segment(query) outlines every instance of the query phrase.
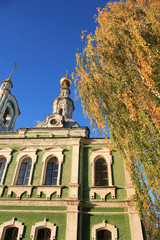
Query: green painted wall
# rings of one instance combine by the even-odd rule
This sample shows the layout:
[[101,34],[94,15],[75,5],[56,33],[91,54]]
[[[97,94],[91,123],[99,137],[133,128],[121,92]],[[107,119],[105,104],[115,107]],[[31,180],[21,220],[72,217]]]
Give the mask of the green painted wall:
[[[62,165],[61,166],[61,178],[60,176],[61,181],[61,185],[63,185],[61,198],[57,198],[57,194],[55,192],[51,197],[51,199],[67,199],[69,196],[69,185],[71,177],[72,154],[72,147],[68,148],[65,148],[64,153],[63,151],[64,156],[64,160]],[[42,160],[44,152],[45,151],[38,150],[37,153],[37,160],[33,171],[32,184],[34,186],[35,186],[32,191],[31,198],[32,199],[37,199],[37,190],[36,186],[40,184],[42,171],[43,165]],[[16,160],[19,153],[19,149],[14,149],[12,152],[11,161],[8,167],[5,178],[4,183],[4,185],[8,186],[12,185],[12,183],[16,168],[17,164]],[[8,190],[6,186],[3,193],[2,198],[8,198],[7,195]],[[22,194],[21,199],[31,199],[27,197],[27,193],[23,193],[25,194]],[[45,194],[42,194],[40,198],[45,199],[46,198]],[[11,198],[16,198],[16,194],[12,194]]]
[[[112,155],[112,173],[113,185],[117,187],[116,192],[116,198],[114,199],[111,198],[111,194],[108,194],[106,197],[106,201],[108,200],[112,200],[114,201],[119,200],[123,200],[127,198],[125,186],[125,177],[124,166],[124,162],[119,153],[115,151],[114,151]],[[83,177],[84,175],[83,184],[83,200],[90,200],[89,196],[90,188],[91,184],[92,186],[92,167],[90,162],[91,152],[91,148],[84,148],[83,159]],[[96,196],[96,198],[91,201],[100,200],[100,195],[99,197],[97,193]]]
[[19,153],[19,151],[17,148],[12,151],[10,165],[9,163],[5,178],[4,183],[4,185],[12,185],[13,178],[15,173],[16,166],[17,164],[16,159]]
[[26,213],[22,212],[18,212],[14,211],[16,212],[6,212],[0,213],[0,225],[5,222],[8,221],[9,221],[14,217],[18,218],[17,219],[17,221],[24,223],[25,228],[23,237],[22,239],[30,240],[31,227],[37,222],[43,221],[45,217],[46,218],[50,221],[49,222],[56,224],[57,228],[58,226],[57,233],[57,240],[63,240],[65,239],[66,227],[66,213],[36,213],[32,212]]
[[85,240],[92,240],[92,227],[97,224],[101,224],[104,220],[109,224],[114,225],[118,228],[118,240],[131,240],[130,226],[129,221],[129,216],[127,215],[108,215],[110,214],[104,215],[95,215],[83,214],[83,222],[82,239]]

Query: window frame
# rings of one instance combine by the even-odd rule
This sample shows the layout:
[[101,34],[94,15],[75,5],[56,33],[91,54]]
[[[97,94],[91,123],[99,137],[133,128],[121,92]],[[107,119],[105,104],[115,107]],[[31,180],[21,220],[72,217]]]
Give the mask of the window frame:
[[36,240],[37,238],[38,230],[41,228],[47,228],[51,230],[51,233],[50,240],[55,240],[56,238],[56,234],[57,226],[53,223],[48,222],[46,218],[43,221],[35,223],[36,224],[32,226],[30,238],[33,240]]
[[[109,176],[108,171],[108,165],[105,159],[106,158],[99,157],[95,159],[94,164],[94,186],[99,187],[104,187],[109,186],[109,177],[108,174]],[[98,185],[96,184],[97,180],[96,175],[96,169],[97,161],[100,160],[102,160],[100,159],[104,160],[105,164],[107,168],[106,173],[107,171],[107,184],[105,185]],[[101,171],[100,171],[101,173],[103,172]]]
[[[92,180],[91,178],[90,194],[90,198],[94,200],[97,193],[101,198],[102,201],[105,201],[106,195],[108,195],[110,192],[112,198],[115,198],[115,191],[116,187],[112,185],[112,156],[110,152],[110,150],[105,147],[93,147],[92,150],[90,160],[92,174],[91,175]],[[108,170],[108,186],[96,186],[95,183],[95,164],[98,159],[100,159],[100,158],[104,159],[106,161]]]
[[117,228],[113,225],[109,224],[104,220],[102,223],[94,225],[92,228],[92,240],[98,240],[97,237],[97,232],[101,230],[107,230],[111,232],[111,234],[112,240],[118,240],[118,233]]
[[[12,149],[8,148],[4,148],[0,149],[0,159],[5,159],[6,160],[5,167],[4,169],[2,178],[0,182],[0,186],[2,186],[4,183],[4,181],[6,174],[7,169],[9,164],[11,160],[11,155]],[[0,194],[1,196],[1,192]]]
[[[57,157],[53,156],[51,157],[49,157],[46,162],[46,166],[45,173],[44,181],[43,185],[48,186],[57,186],[58,180],[60,178],[59,175],[60,174],[59,169],[59,165],[60,165],[58,160]],[[48,169],[49,171],[48,166],[49,162],[53,159],[53,160],[56,159],[56,163],[52,163],[52,169],[51,173],[52,173],[51,181],[53,181],[53,175],[55,171],[55,170],[54,167],[53,169],[54,165],[58,165],[58,173],[56,179],[56,184],[46,184]]]
[[[13,179],[12,184],[12,185],[23,186],[31,186],[31,181],[32,181],[34,165],[35,165],[37,157],[36,152],[37,149],[29,148],[24,148],[26,149],[22,149],[21,148],[20,153],[17,157],[16,161],[17,163]],[[29,180],[27,185],[17,185],[17,182],[21,166],[22,162],[27,158],[30,158],[32,162],[31,164],[31,168],[30,173]]]
[[[3,184],[5,170],[7,162],[6,158],[2,156],[0,156],[0,175],[2,171],[2,176],[0,176],[0,183],[2,186],[1,181]],[[4,165],[4,169],[3,167]]]
[[23,233],[24,229],[24,224],[16,220],[16,218],[12,218],[10,221],[4,222],[5,223],[1,224],[0,229],[0,239],[4,240],[6,231],[6,229],[10,227],[14,227],[18,228],[18,231],[17,240],[21,240],[19,239],[22,238]]
[[[29,185],[28,182],[29,184],[30,178],[32,165],[32,159],[28,157],[24,157],[21,161],[21,163],[19,167],[19,171],[17,175],[16,184],[16,185],[20,186]],[[21,178],[20,175],[22,171],[22,166],[24,165],[25,167],[22,178],[22,182],[23,182],[22,184],[18,183],[19,179]],[[29,170],[29,177],[26,176],[28,165],[31,165],[30,169]],[[28,178],[28,180],[27,184],[23,183],[27,180]]]
[[[50,149],[45,149],[46,151],[44,155],[43,154],[42,162],[43,164],[41,178],[41,182],[40,184],[44,186],[60,186],[61,184],[61,178],[60,180],[61,174],[61,167],[63,163],[63,158],[64,156],[62,152],[63,152],[63,149],[61,148],[48,148]],[[55,158],[53,157],[57,158],[59,164],[58,171],[57,181],[57,185],[45,185],[46,174],[47,170],[48,161],[53,158]]]
[[103,153],[102,151],[100,152],[92,152],[92,155],[90,160],[92,167],[92,186],[94,186],[98,187],[100,186],[96,186],[95,183],[95,164],[98,159],[103,159],[105,160],[107,165],[108,179],[108,186],[113,186],[112,181],[112,166],[111,168],[112,162],[112,157],[109,151],[107,151],[104,149]]

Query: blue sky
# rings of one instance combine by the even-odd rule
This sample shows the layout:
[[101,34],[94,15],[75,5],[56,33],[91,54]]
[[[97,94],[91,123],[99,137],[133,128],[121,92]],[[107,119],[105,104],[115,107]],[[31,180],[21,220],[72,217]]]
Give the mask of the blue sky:
[[[5,80],[10,74],[16,61],[18,68],[14,73],[12,80],[13,84],[12,93],[17,99],[21,113],[17,120],[15,130],[25,127],[29,128],[34,126],[36,122],[44,120],[46,115],[52,114],[52,100],[59,96],[60,80],[66,74],[67,64],[69,64],[69,75],[71,78],[71,73],[75,72],[76,62],[76,53],[82,50],[84,44],[81,40],[81,34],[82,30],[87,30],[87,32],[94,32],[96,25],[93,15],[97,14],[97,7],[103,8],[106,4],[106,0],[83,0],[79,1],[73,0],[13,0],[0,0],[0,81]],[[73,117],[81,126],[87,126],[90,128],[89,120],[83,116],[80,100],[75,103],[75,109]],[[72,82],[71,91],[71,98],[74,99],[74,93],[75,87]],[[91,131],[91,137],[95,136]]]

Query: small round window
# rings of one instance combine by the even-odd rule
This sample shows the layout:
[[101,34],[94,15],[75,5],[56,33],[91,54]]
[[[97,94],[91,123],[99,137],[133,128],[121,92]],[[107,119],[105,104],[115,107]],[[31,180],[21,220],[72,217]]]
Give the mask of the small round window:
[[57,124],[57,120],[56,119],[52,119],[50,122],[51,125],[53,125]]

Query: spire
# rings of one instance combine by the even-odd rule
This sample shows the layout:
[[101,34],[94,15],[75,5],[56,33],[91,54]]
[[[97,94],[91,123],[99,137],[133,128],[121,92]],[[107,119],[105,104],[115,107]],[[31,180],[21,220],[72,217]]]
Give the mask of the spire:
[[2,81],[2,83],[0,87],[0,131],[13,131],[17,118],[20,113],[17,101],[15,97],[11,94],[10,90],[13,86],[11,80],[14,70],[17,69],[16,63],[8,79]]
[[67,67],[66,76],[60,79],[60,83],[62,86],[60,90],[60,94],[58,98],[54,99],[52,103],[53,103],[53,113],[45,117],[47,118],[43,121],[38,123],[35,127],[35,128],[44,127],[44,128],[49,127],[65,127],[63,128],[72,127],[79,127],[78,123],[76,122],[72,119],[72,115],[74,110],[74,103],[70,97],[69,98],[70,92],[70,88],[69,88],[72,82],[70,78],[68,76],[68,65]]
[[1,82],[4,83],[9,83],[10,84],[9,91],[13,86],[11,79],[14,71],[14,70],[18,68],[15,62],[15,66],[14,66],[12,71],[9,77],[9,78],[6,79]]

